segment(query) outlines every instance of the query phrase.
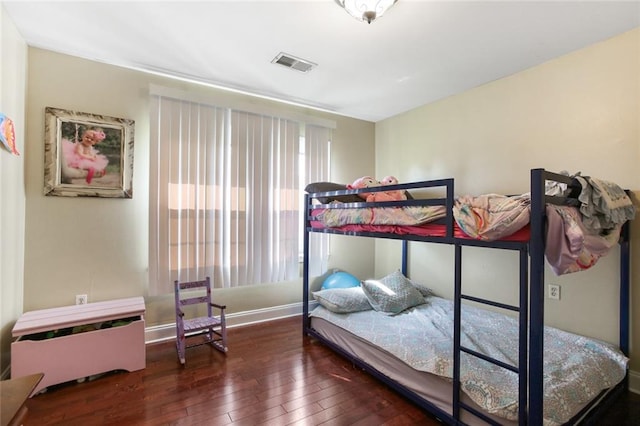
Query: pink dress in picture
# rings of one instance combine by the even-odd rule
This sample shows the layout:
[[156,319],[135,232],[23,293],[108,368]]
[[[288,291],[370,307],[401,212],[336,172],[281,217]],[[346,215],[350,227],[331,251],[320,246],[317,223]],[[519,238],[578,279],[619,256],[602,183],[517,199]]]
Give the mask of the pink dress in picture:
[[108,164],[108,160],[107,157],[96,152],[96,158],[92,160],[82,157],[76,153],[76,148],[77,144],[66,139],[62,139],[62,145],[64,158],[70,168],[76,168],[86,170],[93,168],[95,172],[103,172]]

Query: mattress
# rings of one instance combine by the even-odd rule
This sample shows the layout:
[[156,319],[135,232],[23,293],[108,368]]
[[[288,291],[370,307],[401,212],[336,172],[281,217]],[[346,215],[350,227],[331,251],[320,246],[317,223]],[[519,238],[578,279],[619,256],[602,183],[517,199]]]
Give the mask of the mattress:
[[[421,237],[447,237],[447,228],[445,224],[434,222],[418,225],[381,225],[359,224],[351,224],[334,227],[326,227],[322,222],[313,220],[309,222],[314,230],[329,229],[346,233],[369,232],[390,234],[403,235],[405,236],[410,235]],[[500,241],[528,242],[530,238],[530,227],[527,225],[512,234],[501,238]],[[463,232],[458,225],[454,223],[453,228],[453,237],[464,239],[475,239]]]
[[[323,336],[357,358],[363,360],[383,374],[450,413],[452,365],[451,357],[452,309],[447,300],[430,296],[426,302],[395,317],[386,316],[372,310],[347,314],[334,314],[320,306],[311,311],[312,327]],[[567,422],[603,391],[621,382],[625,376],[628,359],[612,345],[545,326],[545,424],[554,425]],[[461,358],[461,384],[463,400],[485,412],[493,413],[503,425],[517,418],[517,375],[473,357],[465,356]],[[515,319],[503,315],[465,306],[463,310],[462,345],[511,365],[517,365],[517,332],[511,324]]]
[[[432,374],[415,370],[391,354],[379,348],[324,319],[311,317],[311,327],[327,340],[336,344],[352,356],[364,362],[382,374],[424,399],[429,401],[437,407],[452,416],[452,382]],[[461,409],[461,418],[467,425],[487,425],[483,421]],[[492,419],[506,426],[514,426],[519,423],[489,415]],[[482,409],[463,394],[462,401],[478,410]]]

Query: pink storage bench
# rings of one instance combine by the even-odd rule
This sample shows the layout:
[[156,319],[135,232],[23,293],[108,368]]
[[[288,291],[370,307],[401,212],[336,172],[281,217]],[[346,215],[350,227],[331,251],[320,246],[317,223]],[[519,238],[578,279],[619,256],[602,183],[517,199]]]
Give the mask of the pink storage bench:
[[[43,372],[44,377],[31,393],[31,397],[48,386],[115,370],[137,371],[146,367],[146,357],[144,331],[145,327],[144,317],[145,306],[143,297],[121,299],[26,312],[18,319],[11,333],[15,339],[11,346],[11,377],[15,378]],[[109,328],[98,328],[105,323],[113,326]],[[60,333],[64,329],[68,333]],[[71,334],[71,330],[78,332]]]

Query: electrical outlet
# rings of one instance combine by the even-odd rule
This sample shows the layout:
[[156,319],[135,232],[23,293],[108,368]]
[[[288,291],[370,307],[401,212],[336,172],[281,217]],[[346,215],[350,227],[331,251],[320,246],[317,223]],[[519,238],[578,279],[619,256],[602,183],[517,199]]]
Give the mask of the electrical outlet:
[[76,295],[76,305],[83,305],[88,303],[88,296],[85,294],[79,294],[81,295]]
[[556,300],[560,300],[560,285],[550,284],[548,286],[548,298]]

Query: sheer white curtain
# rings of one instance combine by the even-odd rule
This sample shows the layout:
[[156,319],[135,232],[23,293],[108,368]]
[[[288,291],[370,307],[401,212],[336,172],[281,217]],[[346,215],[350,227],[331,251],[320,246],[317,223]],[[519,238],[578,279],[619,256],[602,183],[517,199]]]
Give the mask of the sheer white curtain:
[[[332,137],[332,130],[329,128],[306,124],[305,129],[305,186],[310,183],[315,182],[319,182],[330,181],[330,144]],[[310,233],[309,238],[309,274],[312,276],[318,276],[327,271],[327,267],[329,254],[329,235],[322,233]]]
[[298,260],[299,210],[299,156],[300,124],[295,121],[233,110],[161,96],[153,95],[151,101],[150,256],[150,294],[164,294],[172,292],[173,279],[184,281],[211,276],[214,287],[229,287],[294,279],[299,276]]
[[298,201],[300,197],[298,186],[298,156],[300,136],[300,124],[293,121],[241,112],[231,111],[232,130],[230,159],[227,169],[231,172],[229,186],[245,192],[239,194],[236,200],[231,199],[231,206],[228,210],[238,223],[228,228],[237,232],[229,236],[231,265],[227,269],[230,276],[224,276],[224,282],[236,282],[240,285],[283,281],[298,277],[298,235],[299,231],[298,212]]

